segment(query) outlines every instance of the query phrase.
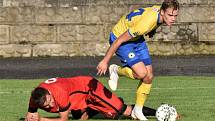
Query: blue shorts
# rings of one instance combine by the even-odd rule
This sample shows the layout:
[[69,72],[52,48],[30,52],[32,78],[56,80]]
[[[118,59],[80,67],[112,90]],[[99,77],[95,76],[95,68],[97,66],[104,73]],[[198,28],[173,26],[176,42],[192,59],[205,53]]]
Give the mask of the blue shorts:
[[[124,43],[121,45],[120,46],[116,52],[116,54],[120,59],[121,63],[122,61],[123,66],[126,66],[131,67],[135,64],[139,62],[143,62],[146,65],[151,65],[151,58],[149,54],[149,51],[145,42],[145,40],[143,36],[142,36],[137,39],[138,40],[133,41],[129,41]],[[115,35],[111,32],[110,35],[110,40],[109,38],[110,45],[117,39]]]

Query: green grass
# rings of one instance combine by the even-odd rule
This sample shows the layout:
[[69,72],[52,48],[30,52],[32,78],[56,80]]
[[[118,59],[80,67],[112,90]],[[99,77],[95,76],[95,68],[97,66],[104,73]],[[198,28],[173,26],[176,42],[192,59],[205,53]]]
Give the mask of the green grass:
[[[215,105],[214,107],[215,101],[215,77],[202,77],[180,76],[159,76],[154,79],[152,89],[148,99],[145,105],[153,108],[157,108],[161,103],[168,103],[176,106],[177,111],[183,115],[181,121],[214,121],[215,117]],[[46,79],[38,79],[36,80],[0,80],[0,121],[22,121],[24,117],[27,110],[28,105],[28,101],[30,94],[31,90],[35,87],[41,82]],[[120,78],[118,89],[115,93],[119,96],[122,97],[127,104],[133,104],[135,101],[135,95],[136,87],[139,82],[135,80],[131,80],[127,78]],[[57,116],[57,115],[50,114],[40,110],[41,115],[50,117]],[[98,78],[107,86],[106,78]],[[156,121],[154,117],[150,118],[149,117],[149,121]],[[102,120],[100,119],[90,119],[93,120]],[[130,120],[128,119],[120,119],[123,120]]]

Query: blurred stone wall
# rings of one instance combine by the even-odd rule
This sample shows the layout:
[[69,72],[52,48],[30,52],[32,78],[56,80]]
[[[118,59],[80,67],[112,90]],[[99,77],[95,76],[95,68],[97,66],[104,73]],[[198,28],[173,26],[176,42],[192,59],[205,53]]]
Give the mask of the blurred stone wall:
[[[110,31],[113,26],[122,15],[132,10],[141,6],[150,6],[155,4],[160,5],[163,0],[0,0],[0,57],[30,57],[53,56],[99,56],[104,55],[109,46],[108,41]],[[177,23],[170,28],[166,26],[162,26],[157,30],[157,34],[154,38],[146,40],[152,55],[181,55],[204,54],[215,54],[215,0],[178,0],[181,4],[180,12]]]

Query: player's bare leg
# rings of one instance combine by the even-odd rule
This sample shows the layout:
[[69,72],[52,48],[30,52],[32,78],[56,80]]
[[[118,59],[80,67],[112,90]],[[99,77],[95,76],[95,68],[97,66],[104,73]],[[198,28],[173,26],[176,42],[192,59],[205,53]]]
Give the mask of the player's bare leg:
[[145,66],[143,62],[140,62],[132,66],[132,69],[140,80],[141,80],[139,85],[137,89],[136,96],[136,103],[134,109],[132,111],[132,117],[136,119],[143,120],[141,121],[146,121],[148,120],[144,115],[142,112],[142,109],[149,93],[150,93],[151,86],[153,74],[152,76],[152,67],[151,65]]

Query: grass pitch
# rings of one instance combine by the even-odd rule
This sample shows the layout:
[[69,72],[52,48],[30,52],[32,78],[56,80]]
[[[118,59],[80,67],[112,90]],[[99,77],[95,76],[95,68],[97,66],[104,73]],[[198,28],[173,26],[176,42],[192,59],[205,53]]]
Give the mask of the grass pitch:
[[[179,121],[214,121],[215,119],[215,77],[205,77],[183,76],[159,76],[154,79],[153,84],[153,88],[152,86],[151,92],[145,105],[152,108],[156,108],[162,103],[168,103],[174,105],[179,113],[182,115],[182,119]],[[30,94],[31,90],[38,85],[38,84],[47,79],[37,79],[35,80],[0,80],[0,121],[23,121],[28,107],[28,101]],[[131,80],[127,78],[120,78],[119,83],[118,89],[115,93],[119,96],[122,97],[127,104],[133,104],[135,101],[135,96],[136,88],[139,82],[135,80]],[[47,113],[40,110],[41,116],[52,117],[58,116],[59,115]],[[107,87],[107,81],[106,83],[107,78],[98,78]],[[156,121],[155,117],[149,117],[149,121]],[[95,117],[95,119],[90,120],[108,120]],[[122,120],[131,120],[129,119],[119,119]]]

